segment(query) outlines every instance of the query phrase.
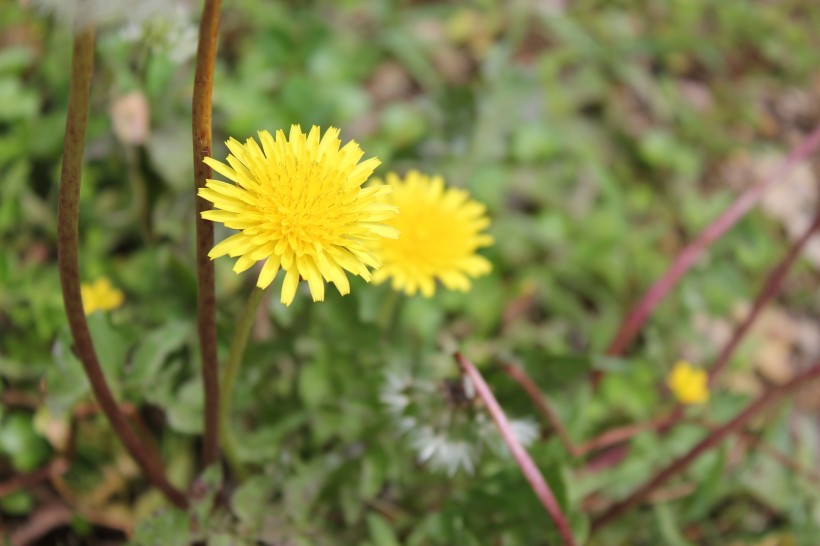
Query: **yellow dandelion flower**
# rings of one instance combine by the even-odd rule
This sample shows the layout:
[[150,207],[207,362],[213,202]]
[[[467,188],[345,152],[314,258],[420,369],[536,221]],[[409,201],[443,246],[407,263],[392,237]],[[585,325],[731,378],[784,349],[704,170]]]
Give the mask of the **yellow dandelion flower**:
[[81,284],[81,294],[84,310],[86,315],[90,315],[98,310],[107,311],[115,309],[121,306],[124,300],[124,294],[119,290],[114,288],[108,278],[102,277],[96,280],[92,283],[85,283]]
[[214,209],[202,212],[202,217],[239,231],[216,245],[208,255],[213,259],[225,255],[238,258],[233,269],[239,273],[264,260],[256,285],[263,289],[271,284],[280,268],[286,272],[280,299],[287,306],[293,301],[300,279],[306,279],[314,301],[324,300],[324,281],[332,282],[342,295],[349,293],[350,287],[345,271],[360,276],[369,282],[372,278],[368,267],[377,268],[380,264],[368,246],[374,241],[386,237],[398,237],[396,230],[382,223],[396,214],[395,207],[383,203],[380,198],[391,191],[385,187],[361,187],[380,162],[375,157],[359,163],[363,152],[354,140],[340,148],[339,129],[330,127],[320,139],[320,129],[315,126],[306,135],[298,125],[292,125],[288,139],[280,129],[273,138],[267,130],[258,132],[261,147],[252,137],[243,144],[234,139],[228,140],[227,165],[210,158],[204,159],[208,165],[234,184],[209,179],[198,195],[214,204]]
[[705,403],[709,398],[708,375],[704,370],[695,368],[688,361],[679,361],[674,366],[667,379],[667,385],[677,400],[681,403],[687,405],[699,405]]
[[375,240],[372,247],[384,266],[374,272],[374,282],[379,283],[391,278],[393,288],[412,296],[418,292],[429,298],[435,294],[436,279],[449,289],[468,291],[471,286],[470,277],[476,277],[491,271],[491,262],[476,253],[477,249],[492,244],[492,237],[481,232],[490,224],[483,205],[470,199],[466,191],[454,188],[446,189],[440,176],[429,176],[411,170],[402,181],[394,172],[387,175],[386,183],[394,190],[384,198],[385,203],[399,207],[399,213],[387,223],[398,230],[401,236],[395,240]]

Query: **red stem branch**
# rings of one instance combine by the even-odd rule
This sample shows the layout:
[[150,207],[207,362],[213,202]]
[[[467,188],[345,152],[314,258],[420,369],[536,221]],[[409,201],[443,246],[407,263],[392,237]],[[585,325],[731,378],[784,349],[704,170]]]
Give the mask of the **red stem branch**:
[[593,531],[598,529],[616,519],[646,498],[653,490],[670,478],[682,472],[703,453],[717,445],[728,435],[740,429],[753,417],[768,406],[820,376],[820,361],[807,370],[799,374],[782,386],[771,389],[752,402],[729,422],[717,428],[697,444],[688,452],[657,473],[625,499],[613,505],[605,512],[593,520],[592,527]]
[[749,330],[766,304],[777,294],[788,272],[801,254],[809,240],[820,227],[820,209],[813,222],[801,236],[792,246],[787,254],[772,270],[767,277],[761,290],[756,298],[750,311],[743,321],[735,330],[730,340],[723,348],[709,370],[709,380],[711,385],[727,365],[738,346]]
[[455,353],[455,357],[463,372],[472,380],[478,394],[484,402],[490,414],[497,426],[504,441],[512,453],[522,472],[556,526],[565,546],[574,546],[575,542],[569,525],[548,484],[527,452],[514,436],[509,423],[503,411],[480,373],[473,364],[459,353]]
[[[725,369],[741,342],[747,334],[763,309],[778,292],[788,272],[801,254],[805,246],[814,234],[820,227],[820,209],[813,222],[795,243],[791,247],[786,255],[769,273],[749,312],[744,319],[735,329],[730,339],[709,368],[709,385],[714,384],[718,375]],[[683,417],[684,409],[679,403],[669,416],[668,422],[658,428],[664,429],[678,422]]]
[[193,93],[192,111],[193,159],[194,164],[196,215],[195,223],[196,227],[197,303],[197,323],[202,361],[201,366],[204,395],[204,417],[203,462],[207,467],[219,461],[219,405],[220,401],[216,330],[216,312],[214,268],[208,254],[214,244],[214,234],[213,223],[203,219],[200,214],[209,207],[208,201],[196,195],[212,175],[212,170],[202,161],[211,155],[212,143],[212,101],[213,77],[217,46],[221,0],[205,0],[200,24]]
[[798,164],[817,151],[820,146],[820,125],[812,133],[790,152],[786,159],[778,165],[765,181],[746,190],[711,224],[699,234],[697,238],[683,249],[663,276],[652,286],[635,306],[629,311],[607,351],[608,355],[619,355],[623,353],[652,312],[677,283],[682,276],[693,266],[704,251],[734,225],[760,200],[763,195],[774,183],[787,177]]
[[667,426],[672,422],[672,415],[667,415],[656,418],[646,422],[630,424],[610,429],[591,439],[579,445],[578,450],[580,455],[585,455],[591,452],[600,450],[623,442],[630,439],[638,434],[651,430],[655,430]]
[[[761,437],[751,431],[745,429],[737,431],[737,436],[750,447],[759,450],[760,453],[767,456],[781,464],[793,472],[809,480],[816,482],[820,485],[820,472],[814,469],[807,468],[803,465],[780,450],[764,442]],[[711,431],[717,429],[720,425],[705,419],[699,419],[695,422]]]
[[502,371],[522,387],[542,417],[552,428],[558,436],[561,442],[569,454],[574,457],[580,456],[581,454],[572,441],[566,429],[550,404],[539,388],[526,373],[523,369],[511,363],[506,363],[501,366]]

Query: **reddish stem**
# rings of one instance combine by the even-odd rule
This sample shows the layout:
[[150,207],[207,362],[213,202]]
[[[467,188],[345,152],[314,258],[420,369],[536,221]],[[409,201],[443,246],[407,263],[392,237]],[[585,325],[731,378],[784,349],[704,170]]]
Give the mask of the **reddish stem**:
[[544,420],[555,430],[566,450],[574,457],[581,457],[589,453],[623,442],[644,431],[653,430],[666,426],[673,421],[675,415],[668,415],[656,418],[647,422],[631,424],[607,430],[598,436],[579,445],[574,444],[557,414],[539,388],[523,369],[511,363],[501,365],[502,371],[522,387]]
[[710,385],[714,383],[717,377],[723,370],[729,362],[736,349],[751,327],[766,304],[776,295],[788,272],[802,252],[809,240],[820,227],[820,209],[813,222],[801,236],[792,246],[787,254],[768,275],[762,288],[754,302],[752,308],[741,324],[736,328],[730,340],[724,347],[715,361],[709,369],[709,377]]
[[498,428],[504,441],[512,453],[522,472],[556,526],[564,544],[568,546],[574,546],[575,542],[570,527],[548,484],[526,451],[516,438],[504,413],[482,376],[472,363],[460,354],[456,353],[455,358],[465,374],[470,378]]
[[820,376],[820,361],[804,372],[799,374],[782,386],[771,389],[756,399],[729,422],[717,428],[685,454],[657,473],[625,499],[613,505],[604,513],[593,520],[592,527],[593,531],[598,529],[616,519],[646,498],[653,490],[670,478],[682,472],[703,453],[720,443],[725,437],[741,428],[753,417],[768,406]]
[[[817,150],[820,145],[820,125],[812,133],[790,152],[787,158],[777,166],[765,181],[746,190],[711,224],[699,234],[697,238],[680,252],[673,263],[662,277],[652,286],[638,303],[633,307],[625,318],[607,351],[608,355],[619,355],[623,353],[654,309],[677,283],[680,278],[693,266],[704,251],[734,225],[760,200],[762,196],[774,183],[787,177],[796,166]],[[600,372],[596,377],[600,379]]]
[[[791,247],[785,257],[771,270],[753,304],[752,308],[745,318],[735,329],[729,341],[709,368],[709,379],[710,385],[714,383],[717,377],[726,367],[743,339],[747,334],[765,306],[778,292],[788,272],[802,252],[805,246],[814,234],[820,227],[820,209],[813,222],[795,243]],[[684,407],[678,404],[669,416],[668,422],[659,427],[662,431],[673,425],[683,417]]]
[[[744,319],[735,329],[730,339],[709,368],[709,383],[713,385],[717,377],[726,367],[743,339],[747,334],[765,306],[776,295],[783,283],[788,272],[801,254],[805,246],[816,231],[820,230],[820,212],[819,210],[813,222],[791,247],[785,257],[771,270],[755,300],[751,309]],[[622,429],[616,429],[608,432],[598,438],[580,446],[581,453],[615,444],[627,440],[636,434],[650,428],[661,430],[667,430],[681,420],[684,415],[684,407],[678,403],[669,414],[644,425],[631,425]]]
[[[757,449],[763,454],[778,462],[796,474],[800,475],[805,478],[820,484],[820,473],[816,470],[807,468],[803,465],[778,449],[766,443],[757,435],[747,430],[737,431],[738,437],[752,448]],[[712,431],[716,429],[720,426],[706,419],[699,419],[696,423]]]
[[193,160],[194,164],[196,217],[197,310],[197,323],[202,361],[201,366],[204,395],[204,418],[203,463],[208,466],[219,461],[219,375],[217,355],[215,286],[213,265],[208,255],[214,244],[214,234],[213,223],[202,218],[201,213],[209,208],[208,202],[196,195],[212,175],[212,170],[202,161],[211,155],[212,141],[212,101],[213,77],[217,46],[221,0],[205,0],[199,32],[192,107]]
[[580,456],[581,454],[573,443],[566,429],[544,395],[523,369],[511,363],[506,363],[501,366],[502,371],[522,387],[529,397],[543,418],[554,430],[567,451],[571,456],[576,457]]
[[579,455],[585,455],[591,452],[600,450],[623,442],[630,439],[638,434],[646,431],[658,429],[668,425],[672,419],[672,415],[667,415],[650,420],[646,422],[630,424],[608,430],[578,446]]

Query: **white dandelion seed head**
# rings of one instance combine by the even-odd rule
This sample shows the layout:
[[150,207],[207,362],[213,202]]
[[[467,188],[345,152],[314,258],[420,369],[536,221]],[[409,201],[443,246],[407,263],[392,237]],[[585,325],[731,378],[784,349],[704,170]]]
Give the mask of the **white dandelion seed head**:
[[[540,436],[540,430],[538,425],[532,418],[510,418],[508,419],[511,432],[515,438],[522,446],[526,448],[533,444]],[[503,457],[507,457],[511,455],[510,451],[494,423],[487,417],[481,416],[480,434],[485,445],[497,455]]]
[[[440,375],[426,367],[414,372],[411,366],[392,366],[385,374],[379,393],[379,398],[388,414],[392,416],[397,435],[404,437],[408,446],[414,453],[417,461],[431,471],[443,473],[451,477],[461,471],[470,474],[474,473],[486,451],[490,451],[503,457],[509,456],[509,452],[494,424],[478,399],[473,382],[468,377],[442,379]],[[523,446],[530,446],[539,436],[539,428],[533,420],[528,418],[510,418],[510,426],[514,435]]]
[[144,0],[140,1],[124,0],[30,0],[30,4],[41,13],[51,15],[56,20],[77,30],[82,30],[90,26],[99,27],[127,24],[133,22],[141,22],[167,10],[177,2],[167,0]]
[[415,428],[411,433],[410,440],[411,445],[416,452],[419,463],[427,464],[431,470],[445,473],[452,478],[460,469],[469,474],[473,474],[480,453],[472,443],[463,439],[450,438],[445,431],[436,431],[430,427]]
[[379,399],[387,408],[390,413],[396,414],[400,414],[410,405],[410,398],[408,394],[413,382],[412,376],[402,370],[394,369],[386,372],[384,381],[379,392]]
[[58,22],[76,31],[80,31],[90,27],[103,29],[112,28],[117,30],[116,37],[125,42],[147,41],[153,51],[166,54],[172,62],[180,64],[191,58],[195,53],[198,40],[198,29],[193,19],[190,2],[182,0],[29,0],[29,4],[42,14],[51,16]]

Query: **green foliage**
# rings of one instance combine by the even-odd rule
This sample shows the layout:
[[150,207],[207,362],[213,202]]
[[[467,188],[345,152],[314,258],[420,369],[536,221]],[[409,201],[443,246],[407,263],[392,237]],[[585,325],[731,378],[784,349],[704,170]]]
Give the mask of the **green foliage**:
[[[413,168],[441,175],[487,205],[495,244],[484,252],[495,268],[466,294],[438,291],[434,299],[408,298],[355,279],[348,297],[331,290],[320,305],[301,292],[288,309],[277,302],[281,279],[268,289],[237,383],[231,426],[249,480],[209,475],[195,482],[205,490],[189,513],[168,508],[124,464],[122,452],[102,418],[73,415],[92,401],[86,376],[71,346],[56,269],[57,192],[71,39],[66,29],[13,2],[0,9],[0,367],[3,392],[24,393],[56,420],[74,420],[77,439],[66,481],[81,506],[124,508],[136,546],[187,544],[207,538],[207,544],[526,546],[558,543],[556,531],[513,461],[499,445],[482,405],[462,382],[450,355],[457,349],[477,362],[510,418],[534,421],[537,415],[522,390],[494,366],[517,361],[547,395],[576,442],[616,427],[654,418],[673,407],[662,382],[673,361],[693,353],[705,364],[720,348],[698,325],[704,318],[729,317],[754,296],[766,271],[790,243],[779,224],[755,211],[715,245],[656,311],[627,358],[602,357],[627,308],[662,274],[676,252],[726,207],[747,181],[725,184],[739,151],[781,150],[818,117],[791,98],[798,89],[815,105],[820,13],[810,2],[685,1],[471,2],[241,2],[224,3],[214,91],[214,157],[224,159],[226,138],[246,139],[262,129],[335,125],[383,162],[375,176]],[[84,282],[106,275],[126,295],[123,307],[87,317],[98,354],[115,396],[133,406],[179,485],[196,473],[204,403],[196,337],[190,106],[192,63],[173,60],[161,35],[135,42],[117,28],[100,30],[81,202],[80,263]],[[711,452],[669,484],[685,492],[630,513],[599,533],[590,534],[590,516],[604,504],[624,497],[704,436],[704,428],[688,422],[663,435],[645,432],[634,438],[620,463],[596,472],[565,452],[555,437],[533,440],[528,449],[554,490],[580,543],[597,544],[755,543],[767,537],[811,545],[820,522],[819,490],[753,449],[738,463],[729,444]],[[33,411],[7,405],[0,420],[0,471],[4,476],[38,469],[65,448],[34,424]],[[817,459],[817,432],[799,411],[753,428],[752,433],[811,467]],[[220,362],[225,363],[230,340],[254,275],[235,276],[226,258],[216,262]],[[123,143],[112,130],[111,103],[130,90],[144,94],[150,107],[146,142]],[[817,317],[817,272],[801,261],[778,304]],[[687,410],[692,418],[725,422],[749,401],[747,393],[716,391],[707,407]],[[19,491],[0,500],[2,514],[24,516],[36,509],[40,496]],[[436,470],[436,456],[453,457],[455,441],[467,442],[471,472]],[[88,504],[110,480],[111,467],[124,482],[100,505]],[[748,352],[731,363],[741,379],[755,380]],[[595,370],[608,373],[595,392],[586,379]],[[420,391],[391,390],[391,382],[406,379]],[[788,427],[801,427],[795,443]]]

